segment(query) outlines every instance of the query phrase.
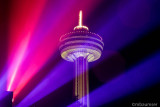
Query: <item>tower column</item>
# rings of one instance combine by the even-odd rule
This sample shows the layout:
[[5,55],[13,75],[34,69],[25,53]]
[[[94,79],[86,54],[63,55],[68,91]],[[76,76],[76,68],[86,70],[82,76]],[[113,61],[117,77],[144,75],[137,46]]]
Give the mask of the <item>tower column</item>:
[[74,95],[76,98],[76,99],[78,102],[77,106],[80,107],[89,107],[89,85],[88,70],[88,62],[86,58],[82,57],[78,57],[77,59],[76,57],[75,64],[75,78],[74,87],[75,85],[74,89],[75,89]]

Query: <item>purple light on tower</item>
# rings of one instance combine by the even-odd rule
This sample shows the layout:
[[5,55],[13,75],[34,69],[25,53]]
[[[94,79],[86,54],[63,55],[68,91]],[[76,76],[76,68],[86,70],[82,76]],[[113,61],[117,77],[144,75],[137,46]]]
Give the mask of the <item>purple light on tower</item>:
[[[68,33],[64,35],[60,38],[60,50],[62,58],[68,61],[76,63],[75,64],[75,72],[74,91],[74,95],[76,99],[77,100],[78,100],[77,106],[80,107],[88,107],[90,106],[89,101],[89,88],[88,69],[88,62],[92,62],[100,58],[103,49],[104,43],[102,42],[102,38],[97,34],[90,32],[87,26],[83,26],[82,23],[82,11],[80,11],[79,14],[79,25],[75,27],[74,28],[73,32]],[[86,97],[83,96],[88,96]]]

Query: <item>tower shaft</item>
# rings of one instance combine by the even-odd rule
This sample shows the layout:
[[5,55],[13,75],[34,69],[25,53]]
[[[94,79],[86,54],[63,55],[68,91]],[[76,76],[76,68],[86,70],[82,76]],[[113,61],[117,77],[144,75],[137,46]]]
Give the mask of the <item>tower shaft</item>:
[[76,57],[75,64],[75,83],[74,81],[75,89],[74,87],[75,91],[74,95],[76,98],[77,101],[78,99],[77,107],[89,107],[89,85],[88,70],[88,62],[86,58],[82,57],[78,57],[77,59]]

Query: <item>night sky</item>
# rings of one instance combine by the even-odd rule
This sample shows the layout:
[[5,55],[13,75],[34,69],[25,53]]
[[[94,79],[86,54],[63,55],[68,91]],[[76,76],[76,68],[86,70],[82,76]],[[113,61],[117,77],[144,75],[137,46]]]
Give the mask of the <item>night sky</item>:
[[0,91],[13,91],[13,106],[18,107],[67,107],[65,106],[73,107],[74,103],[76,102],[73,97],[74,63],[63,60],[60,55],[59,47],[59,38],[64,34],[73,31],[73,29],[78,23],[78,16],[79,10],[83,10],[83,25],[88,26],[89,31],[99,34],[103,38],[104,48],[101,58],[94,62],[89,63],[90,101],[91,107],[131,107],[133,103],[158,103],[158,107],[160,104],[160,96],[159,92],[160,88],[160,38],[159,40],[160,32],[160,0],[1,0],[0,3]]

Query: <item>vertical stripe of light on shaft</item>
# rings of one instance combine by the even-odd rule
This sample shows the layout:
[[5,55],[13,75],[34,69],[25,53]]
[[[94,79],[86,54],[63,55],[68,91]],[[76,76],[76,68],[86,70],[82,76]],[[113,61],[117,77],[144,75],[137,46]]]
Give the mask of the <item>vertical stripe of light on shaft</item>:
[[84,58],[81,59],[83,64],[82,65],[82,101],[84,106],[85,104],[85,97],[84,99],[85,93],[85,85],[84,81],[85,77],[84,79],[85,73],[85,65]]
[[82,73],[83,79],[83,88],[82,86],[83,90],[83,96],[82,94],[83,102],[84,106],[86,104],[84,96],[85,96],[85,84],[86,86],[85,81],[85,76],[84,78],[86,70],[85,67],[86,61],[85,63],[85,58],[81,59],[83,60],[83,75]]
[[80,71],[79,58],[77,58],[77,66],[78,78],[78,84],[77,82],[78,86],[78,100],[79,100],[81,96],[80,93]]
[[77,69],[77,60],[75,60],[75,73],[74,71],[75,75],[75,79],[74,83],[75,89],[74,88],[75,93],[74,91],[75,94],[74,95],[76,98],[77,101],[78,93],[78,89],[77,91],[78,83],[77,79],[78,81],[77,77],[78,79]]
[[87,106],[88,107],[90,106],[89,101],[89,84],[88,71],[88,65],[87,58],[82,59],[85,61],[83,61],[84,65],[83,63],[84,69],[83,68],[84,73],[83,76],[84,74],[83,78],[84,77],[83,79],[84,83],[84,89],[83,93],[85,93],[83,95],[85,107]]
[[89,77],[88,72],[89,74],[88,69],[88,62],[86,57],[86,78],[85,76],[86,80],[86,86],[87,90],[86,88],[87,94],[86,92],[87,100],[87,107],[90,107],[89,98]]
[[83,104],[83,99],[82,98],[83,92],[82,87],[83,89],[83,77],[82,79],[83,75],[82,77],[83,73],[83,61],[82,57],[79,57],[79,63],[80,67],[79,65],[80,78],[80,88],[79,86],[80,90],[80,98],[81,102],[80,100],[81,104]]

